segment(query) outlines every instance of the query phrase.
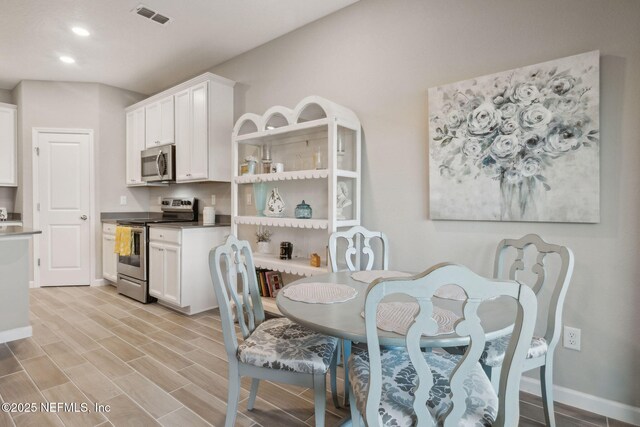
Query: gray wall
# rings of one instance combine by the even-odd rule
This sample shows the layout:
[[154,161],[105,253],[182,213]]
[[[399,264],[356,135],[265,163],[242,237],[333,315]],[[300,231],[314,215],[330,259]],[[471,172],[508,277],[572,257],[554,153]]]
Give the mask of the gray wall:
[[[95,184],[96,210],[98,214],[103,211],[135,211],[148,210],[148,191],[140,188],[127,188],[125,180],[125,123],[124,108],[145,97],[136,93],[100,84],[38,81],[23,81],[14,90],[13,95],[18,107],[19,173],[20,177],[16,200],[16,210],[22,212],[25,226],[33,225],[32,132],[33,127],[89,129],[94,130]],[[102,277],[101,256],[101,225],[98,218],[94,229],[97,245],[96,279]],[[120,195],[127,196],[127,206],[120,206]]]
[[[495,244],[504,237],[518,237],[531,232],[574,249],[576,260],[575,274],[564,311],[565,323],[582,329],[582,352],[559,349],[556,354],[555,384],[634,406],[640,406],[640,315],[637,306],[640,296],[638,254],[640,250],[639,220],[640,150],[640,2],[634,0],[604,1],[585,0],[499,1],[401,1],[365,0],[213,68],[213,72],[240,82],[236,89],[236,118],[243,112],[263,113],[271,105],[293,106],[306,95],[320,95],[353,109],[361,119],[365,137],[363,159],[363,225],[387,232],[391,242],[391,268],[405,270],[421,270],[440,261],[458,261],[483,274],[490,274]],[[429,220],[427,88],[598,49],[601,53],[601,221],[600,225],[433,221]]]
[[12,90],[0,89],[0,102],[5,103],[13,103],[13,99],[11,91]]

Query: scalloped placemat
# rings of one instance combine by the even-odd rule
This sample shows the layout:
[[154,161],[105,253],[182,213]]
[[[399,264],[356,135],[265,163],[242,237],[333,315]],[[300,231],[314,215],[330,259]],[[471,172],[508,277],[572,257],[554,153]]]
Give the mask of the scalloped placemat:
[[285,297],[295,301],[310,303],[327,304],[344,302],[353,299],[357,294],[357,290],[350,286],[342,284],[319,282],[309,282],[292,285],[286,288],[282,291]]
[[408,277],[413,275],[405,272],[386,270],[366,270],[364,271],[359,271],[352,273],[351,278],[357,281],[365,283],[370,283],[379,278],[402,277]]
[[[376,324],[379,329],[405,335],[412,323],[419,309],[419,305],[414,302],[389,302],[378,304]],[[451,334],[454,330],[454,324],[460,317],[451,311],[434,306],[432,317],[438,323],[438,331],[435,335]],[[364,319],[364,311],[360,314]]]

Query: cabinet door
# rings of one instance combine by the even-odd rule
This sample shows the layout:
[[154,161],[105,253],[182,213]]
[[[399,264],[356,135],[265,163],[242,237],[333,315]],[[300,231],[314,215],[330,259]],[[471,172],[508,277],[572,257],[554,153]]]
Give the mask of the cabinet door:
[[164,245],[164,269],[165,277],[163,299],[170,302],[180,305],[181,301],[181,294],[180,265],[181,261],[180,252],[180,246],[174,245]]
[[209,136],[208,127],[208,84],[205,82],[191,88],[191,106],[192,126],[191,149],[191,164],[190,179],[208,179],[208,173],[209,156],[208,149]]
[[149,246],[149,272],[148,276],[149,286],[149,291],[150,295],[162,299],[164,296],[163,290],[164,288],[165,276],[164,245],[158,244],[150,241]]
[[0,107],[0,185],[7,186],[17,186],[16,159],[17,152],[16,125],[16,109],[7,107]]
[[144,184],[141,178],[141,157],[140,153],[145,147],[145,108],[141,108],[127,113],[126,118],[127,131],[126,138],[127,149],[126,152],[126,171],[127,177],[126,179],[127,185],[137,185]]
[[159,103],[155,103],[145,107],[145,146],[149,148],[160,144],[161,120],[161,112]]
[[159,101],[160,115],[160,137],[159,135],[160,144],[170,144],[175,142],[174,134],[174,102],[173,95]]
[[117,282],[117,254],[114,253],[115,245],[115,236],[113,235],[104,233],[103,236],[102,246],[103,278],[108,280],[112,282]]
[[191,157],[191,122],[190,99],[190,90],[187,89],[175,95],[175,133],[176,155],[176,176],[177,180],[189,180]]

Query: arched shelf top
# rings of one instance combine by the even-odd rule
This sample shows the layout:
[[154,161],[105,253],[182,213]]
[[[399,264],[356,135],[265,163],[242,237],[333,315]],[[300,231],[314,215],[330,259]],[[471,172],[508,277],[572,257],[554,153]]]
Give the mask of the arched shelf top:
[[250,113],[246,113],[238,119],[234,127],[233,132],[234,136],[238,136],[243,135],[254,133],[260,130],[262,126],[262,117],[256,114]]
[[309,96],[300,101],[293,110],[282,106],[274,106],[270,108],[261,116],[256,114],[250,113],[245,114],[239,118],[234,127],[234,137],[247,136],[249,139],[253,133],[260,134],[272,130],[289,126],[296,126],[304,123],[325,120],[339,120],[348,122],[359,128],[360,123],[358,118],[354,112],[347,108],[319,96]]

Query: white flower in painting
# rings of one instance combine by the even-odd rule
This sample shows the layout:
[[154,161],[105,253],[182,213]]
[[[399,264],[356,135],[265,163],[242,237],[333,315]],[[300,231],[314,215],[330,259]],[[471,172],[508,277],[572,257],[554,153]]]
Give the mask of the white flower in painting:
[[480,139],[476,138],[468,138],[464,143],[462,147],[462,153],[468,157],[472,159],[478,159],[483,156],[484,151],[482,143]]
[[521,147],[518,138],[514,135],[498,135],[494,140],[490,148],[491,153],[492,157],[496,160],[502,161],[512,159],[520,151]]
[[516,116],[518,112],[518,106],[515,104],[510,102],[501,106],[500,109],[501,114],[502,118],[507,119],[512,118]]
[[539,159],[532,157],[526,157],[520,161],[518,165],[518,169],[520,173],[523,177],[531,177],[538,174],[541,169],[541,163]]
[[570,91],[575,85],[575,79],[570,76],[556,76],[550,80],[549,85],[548,85],[552,92],[558,95],[563,95]]
[[550,131],[547,137],[546,150],[555,153],[564,153],[580,146],[580,140],[582,136],[582,130],[579,126],[562,124],[556,124]]
[[457,110],[453,110],[448,113],[446,118],[448,127],[451,129],[456,129],[458,128],[464,123],[465,119],[464,115],[461,111]]
[[573,112],[577,109],[579,105],[578,100],[574,97],[570,96],[566,96],[559,99],[556,104],[556,108],[558,112],[569,113]]
[[468,121],[468,133],[475,136],[484,136],[493,133],[498,127],[501,116],[500,111],[495,109],[491,103],[483,103],[473,110],[468,116],[467,123]]
[[500,132],[503,134],[508,135],[513,133],[517,130],[519,129],[518,123],[515,120],[511,119],[506,119],[508,120],[504,120],[500,126]]
[[486,176],[490,178],[498,178],[501,176],[503,169],[499,164],[495,163],[492,163],[488,164],[483,167],[483,171],[485,175]]
[[520,112],[519,118],[522,128],[526,130],[532,130],[545,128],[550,122],[552,118],[552,113],[545,107],[539,104],[533,104]]
[[535,85],[528,83],[517,83],[514,87],[510,97],[513,102],[523,105],[529,105],[533,102],[538,99],[540,93],[538,89]]

